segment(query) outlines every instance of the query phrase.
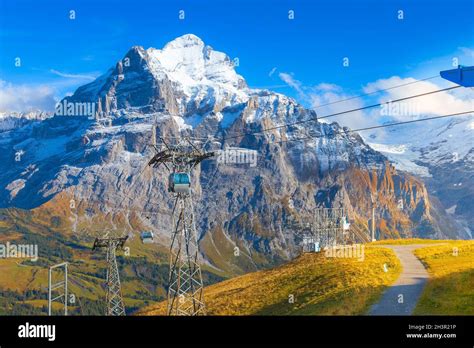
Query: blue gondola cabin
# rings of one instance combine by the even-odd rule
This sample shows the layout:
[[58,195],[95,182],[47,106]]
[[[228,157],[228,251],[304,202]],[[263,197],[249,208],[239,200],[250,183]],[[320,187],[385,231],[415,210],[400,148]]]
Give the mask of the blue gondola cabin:
[[189,194],[191,185],[189,173],[184,173],[180,172],[182,173],[174,173],[170,174],[169,179],[169,183],[168,190],[169,192],[180,193]]
[[143,243],[152,243],[153,241],[153,237],[154,237],[152,232],[147,231],[143,231],[140,236]]

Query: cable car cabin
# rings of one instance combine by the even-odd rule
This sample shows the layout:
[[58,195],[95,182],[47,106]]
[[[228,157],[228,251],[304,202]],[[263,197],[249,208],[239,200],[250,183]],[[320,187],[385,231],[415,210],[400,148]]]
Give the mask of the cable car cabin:
[[303,239],[303,252],[320,252],[321,248],[320,247],[320,242],[315,239],[314,237],[310,236],[304,236]]
[[190,191],[191,184],[190,179],[190,177],[188,173],[184,173],[180,172],[182,173],[174,173],[170,174],[169,178],[169,182],[168,191],[171,192],[188,194]]
[[141,231],[141,236],[142,243],[152,243],[153,241],[153,237],[154,237],[152,232],[147,231],[143,231],[142,233]]
[[350,228],[350,222],[348,222],[346,217],[344,216],[342,219],[343,231],[348,231]]

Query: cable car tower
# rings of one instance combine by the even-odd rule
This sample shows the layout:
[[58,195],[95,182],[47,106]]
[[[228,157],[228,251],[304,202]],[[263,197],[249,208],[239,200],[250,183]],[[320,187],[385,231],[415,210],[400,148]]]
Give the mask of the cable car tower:
[[106,316],[122,316],[126,315],[122,296],[120,280],[117,262],[116,259],[116,249],[122,249],[129,236],[121,237],[110,237],[107,232],[104,238],[96,238],[94,242],[93,249],[94,251],[102,248],[106,249],[107,272],[106,279],[106,301],[107,303]]
[[169,171],[168,191],[174,195],[175,201],[172,216],[172,225],[170,249],[170,263],[168,297],[168,315],[205,315],[205,309],[203,295],[203,284],[201,270],[198,260],[198,248],[196,227],[191,194],[192,194],[190,172],[202,161],[213,156],[215,152],[205,152],[194,145],[189,138],[180,139],[173,145],[167,143],[161,138],[162,144],[160,149],[155,145],[156,154],[147,164],[157,169],[162,163]]

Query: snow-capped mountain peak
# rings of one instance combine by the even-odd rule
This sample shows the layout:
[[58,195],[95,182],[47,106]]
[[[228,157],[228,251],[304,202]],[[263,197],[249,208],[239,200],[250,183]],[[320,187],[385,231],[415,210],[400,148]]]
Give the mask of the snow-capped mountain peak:
[[[378,201],[377,219],[380,235],[390,237],[418,235],[425,236],[453,236],[448,214],[431,202],[423,183],[411,175],[396,172],[383,155],[369,147],[358,134],[349,132],[335,123],[318,123],[315,111],[304,108],[291,98],[268,90],[254,90],[246,87],[227,56],[208,47],[197,36],[187,35],[173,41],[160,50],[134,46],[106,73],[62,101],[69,109],[70,103],[93,105],[100,117],[95,120],[82,117],[53,117],[0,133],[0,161],[6,165],[0,176],[0,207],[14,206],[28,209],[67,204],[73,199],[76,203],[78,220],[70,228],[76,232],[76,226],[89,224],[97,212],[99,220],[105,212],[113,224],[119,220],[128,224],[126,228],[134,231],[151,229],[164,241],[170,228],[171,201],[166,186],[168,172],[164,170],[143,170],[152,154],[149,144],[161,136],[173,139],[180,135],[212,140],[206,144],[215,151],[226,151],[230,148],[247,149],[257,153],[256,166],[249,166],[236,155],[226,163],[220,163],[217,156],[193,172],[193,189],[200,218],[198,227],[204,257],[215,254],[213,245],[207,254],[205,241],[224,237],[247,247],[249,254],[260,253],[270,260],[280,260],[297,253],[300,240],[300,222],[313,221],[315,208],[347,206],[348,216],[354,219],[362,230],[367,220],[371,198],[375,193]],[[63,217],[53,217],[64,225],[70,221],[69,211],[65,208]],[[470,212],[470,204],[462,204],[466,211]],[[151,216],[144,211],[158,212]],[[401,200],[404,208],[397,208]]]
[[202,81],[205,79],[220,83],[229,84],[237,88],[241,87],[243,78],[235,72],[234,65],[230,58],[224,53],[213,50],[212,47],[205,45],[203,41],[195,35],[189,34],[177,38],[169,43],[161,50],[151,48],[146,51],[152,60],[149,62],[159,69],[163,69],[170,74],[182,74],[196,81]]
[[243,77],[237,74],[232,60],[224,53],[214,50],[195,35],[188,34],[177,38],[165,45],[163,49],[150,48],[146,49],[140,46],[133,46],[121,60],[117,62],[116,67],[89,84],[79,88],[73,96],[67,99],[72,102],[95,100],[102,105],[100,109],[107,113],[132,107],[139,108],[141,112],[166,112],[181,116],[197,114],[203,114],[210,111],[219,111],[224,107],[248,101],[250,92]]
[[244,78],[236,73],[232,60],[224,53],[213,50],[212,47],[205,45],[203,41],[195,35],[189,34],[180,37],[170,42],[161,50],[150,48],[146,51],[150,59],[148,62],[151,68],[151,72],[159,78],[166,74],[169,79],[182,85],[184,93],[192,96],[196,89],[203,88],[207,89],[209,88],[225,90],[233,94],[237,94],[245,99],[245,93],[242,91],[246,86]]
[[201,49],[205,47],[205,43],[197,36],[193,34],[186,34],[176,38],[168,43],[164,46],[164,49],[180,49],[192,47],[197,47],[201,48]]

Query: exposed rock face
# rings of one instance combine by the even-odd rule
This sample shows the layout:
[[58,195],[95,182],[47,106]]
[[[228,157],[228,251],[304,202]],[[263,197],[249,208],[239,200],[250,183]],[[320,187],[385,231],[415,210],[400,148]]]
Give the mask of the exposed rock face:
[[401,127],[390,130],[390,144],[380,145],[376,136],[371,140],[375,142],[371,146],[381,151],[400,169],[422,176],[430,194],[439,204],[439,208],[443,209],[457,224],[452,228],[457,230],[459,235],[464,238],[472,238],[473,233],[474,217],[472,213],[472,208],[474,193],[474,122],[471,115],[448,119],[443,119],[427,122],[411,127]]
[[215,51],[196,36],[189,34],[176,39],[168,44],[161,50],[151,48],[146,50],[140,46],[134,46],[116,66],[93,82],[81,87],[69,98],[65,98],[69,102],[96,102],[98,110],[107,114],[119,110],[128,110],[132,108],[137,111],[146,113],[155,112],[165,112],[172,115],[189,116],[196,114],[202,115],[208,112],[217,112],[227,105],[246,100],[248,96],[244,91],[246,84],[243,78],[236,73],[229,57],[223,53]]
[[[371,190],[377,200],[377,226],[381,238],[402,236],[453,237],[448,217],[433,204],[422,181],[413,176],[397,172],[387,161],[386,157],[365,144],[360,136],[338,125],[318,122],[314,111],[305,109],[290,98],[273,92],[249,89],[226,55],[213,50],[193,35],[186,35],[168,44],[161,50],[133,47],[115,67],[95,81],[78,89],[67,101],[96,103],[98,116],[107,117],[112,124],[81,117],[59,116],[0,134],[0,160],[9,166],[0,173],[0,205],[35,209],[40,215],[60,217],[63,225],[79,232],[93,229],[105,222],[114,228],[130,230],[153,229],[161,244],[166,244],[170,229],[172,200],[167,191],[167,172],[149,169],[146,164],[153,153],[150,147],[153,124],[157,125],[157,136],[173,137],[183,134],[212,139],[209,148],[220,149],[232,146],[255,150],[258,155],[255,167],[248,163],[217,163],[215,159],[205,161],[192,175],[195,208],[202,255],[211,265],[229,273],[244,272],[292,258],[301,250],[302,226],[312,222],[315,207],[345,206],[353,222],[365,229],[369,218]],[[62,210],[54,209],[72,198],[75,208]],[[18,150],[25,152],[20,161],[15,161],[13,154]],[[280,126],[292,122],[288,128]]]

